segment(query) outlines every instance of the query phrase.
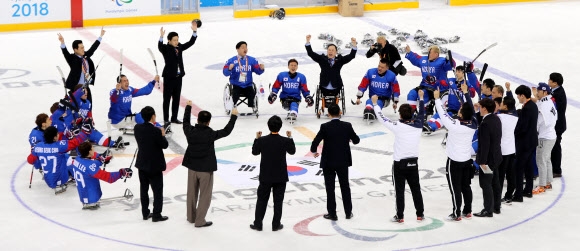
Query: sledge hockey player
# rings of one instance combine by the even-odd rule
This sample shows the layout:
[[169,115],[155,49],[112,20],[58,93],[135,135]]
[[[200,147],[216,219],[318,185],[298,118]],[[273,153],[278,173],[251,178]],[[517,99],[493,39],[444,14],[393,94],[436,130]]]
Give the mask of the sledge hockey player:
[[72,170],[76,184],[80,200],[83,205],[83,209],[87,209],[94,210],[100,207],[99,203],[102,193],[99,180],[112,183],[124,177],[131,178],[133,171],[129,168],[122,168],[117,172],[109,172],[105,171],[100,168],[103,164],[108,164],[112,158],[112,157],[108,151],[100,155],[95,152],[93,146],[88,142],[84,142],[78,147],[79,155],[76,159],[69,157],[67,161],[67,166]]
[[77,147],[88,138],[88,134],[92,132],[92,121],[86,121],[82,126],[82,132],[77,135],[73,140],[62,140],[58,141],[58,132],[56,128],[52,126],[45,129],[44,134],[44,142],[40,142],[36,144],[27,159],[29,164],[34,164],[38,161],[43,170],[45,183],[51,188],[55,190],[55,195],[66,191],[66,184],[69,178],[68,168],[66,166],[67,152]]
[[258,113],[258,108],[254,106],[254,100],[256,93],[253,87],[253,80],[252,73],[260,75],[265,71],[264,64],[260,64],[255,58],[247,55],[247,44],[245,41],[241,41],[236,44],[237,55],[227,60],[223,68],[223,75],[229,78],[229,82],[232,86],[232,100],[235,106],[239,99],[241,93],[244,93],[247,98],[248,107],[252,107],[254,115]]
[[[35,121],[36,127],[32,129],[30,134],[29,135],[29,142],[31,147],[31,151],[33,150],[35,145],[40,142],[44,142],[44,132],[50,125],[51,127],[52,122],[51,118],[46,114],[44,113],[40,113],[42,114],[38,114]],[[37,162],[33,165],[35,169],[37,169],[42,173],[41,164]]]
[[[88,118],[92,119],[92,106],[91,102],[87,98],[87,89],[82,84],[78,84],[80,85],[75,86],[73,96],[74,100],[74,104],[78,106],[78,117],[73,128],[79,125],[83,121]],[[101,146],[117,148],[125,148],[123,147],[129,143],[123,143],[122,137],[118,137],[116,141],[111,140],[96,129],[93,129],[92,133],[89,136],[89,141],[96,143]],[[78,129],[72,132],[78,132]]]
[[435,45],[430,46],[429,49],[428,56],[421,56],[411,51],[410,47],[407,45],[405,49],[406,51],[406,57],[414,66],[419,67],[422,75],[422,80],[419,86],[410,90],[406,98],[415,111],[416,109],[417,101],[419,97],[417,92],[420,88],[424,90],[424,95],[423,99],[425,103],[427,115],[433,114],[433,101],[433,91],[438,88],[443,95],[449,88],[449,84],[447,78],[447,72],[451,70],[455,66],[455,62],[452,62],[448,59],[443,57],[439,57],[440,53],[440,48]]
[[[447,109],[447,113],[452,117],[456,117],[462,104],[466,103],[468,98],[473,98],[478,92],[479,83],[477,77],[473,71],[473,64],[469,62],[465,65],[468,67],[460,66],[456,66],[455,78],[448,78],[449,88],[447,97],[442,97],[441,100]],[[435,113],[427,122],[424,128],[424,133],[429,134],[441,128],[442,127],[441,118],[441,114]],[[465,96],[461,90],[463,84],[467,84],[470,96]],[[467,81],[465,78],[465,74],[467,74]]]
[[369,99],[367,99],[363,115],[364,119],[368,121],[373,120],[376,118],[373,108],[373,104],[370,97],[377,95],[379,99],[378,98],[377,104],[382,108],[388,106],[392,99],[393,103],[393,109],[396,111],[399,100],[400,93],[399,86],[395,73],[389,70],[388,58],[382,58],[379,62],[378,67],[369,69],[363,78],[358,88],[356,104],[360,104],[365,91],[369,88]]
[[[110,108],[108,114],[109,121],[114,127],[119,129],[125,133],[129,130],[132,131],[134,125],[143,123],[145,122],[139,113],[133,114],[131,110],[132,98],[150,94],[160,79],[159,75],[156,75],[155,78],[142,88],[135,88],[129,85],[129,80],[125,75],[121,74],[117,79],[116,87],[110,91]],[[167,122],[164,126],[167,131],[171,124]],[[162,126],[158,123],[156,123],[157,128]]]
[[282,89],[280,96],[280,100],[284,109],[289,111],[287,118],[292,124],[296,120],[298,113],[298,109],[301,98],[300,93],[304,97],[308,107],[312,106],[315,103],[308,89],[306,77],[301,73],[297,72],[298,66],[298,62],[295,58],[288,61],[288,67],[289,71],[279,73],[273,86],[271,93],[268,98],[268,101],[271,105],[277,98],[277,93]]

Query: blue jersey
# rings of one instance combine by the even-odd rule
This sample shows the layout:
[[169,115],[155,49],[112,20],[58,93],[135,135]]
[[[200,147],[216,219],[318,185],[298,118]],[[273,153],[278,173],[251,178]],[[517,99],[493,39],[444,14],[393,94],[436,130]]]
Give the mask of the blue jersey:
[[[449,87],[447,80],[447,71],[452,70],[455,66],[455,62],[451,62],[442,57],[437,58],[432,61],[428,60],[428,56],[421,56],[413,52],[409,52],[405,57],[415,66],[419,67],[423,78],[420,85],[435,90],[439,87],[440,91],[446,91]],[[435,83],[431,83],[427,82],[428,77],[434,77]]]
[[75,98],[76,103],[73,103],[78,105],[78,115],[83,118],[87,118],[88,117],[92,118],[92,105],[90,101],[85,99],[84,101],[81,97],[85,94],[82,88],[78,88],[73,94],[74,100]]
[[468,82],[467,80],[468,89],[470,93],[470,97],[465,97],[461,90],[459,85],[464,84],[466,80],[458,81],[457,82],[456,78],[448,78],[449,84],[449,89],[447,103],[447,110],[453,113],[457,113],[464,102],[466,102],[466,98],[473,98],[477,92],[477,79],[476,74],[472,72],[468,74]]
[[73,121],[75,121],[76,117],[76,113],[75,113],[69,108],[65,108],[67,109],[57,109],[51,116],[52,123],[51,126],[53,126],[58,129],[59,134],[61,134],[72,127]]
[[143,87],[139,89],[129,86],[128,90],[122,90],[118,91],[114,89],[110,91],[110,108],[108,113],[108,117],[111,121],[112,124],[117,124],[123,120],[127,116],[132,114],[131,107],[132,102],[132,98],[144,95],[149,95],[155,87],[155,79]]
[[33,128],[29,136],[29,142],[31,147],[34,147],[37,143],[42,142],[44,142],[44,131],[41,129],[37,127]]
[[293,79],[288,72],[282,72],[278,74],[278,75],[272,87],[272,92],[277,93],[282,89],[280,96],[281,99],[288,98],[292,98],[297,100],[301,100],[300,93],[304,97],[309,96],[310,92],[307,87],[307,82],[306,77],[302,74],[297,72]]
[[27,159],[29,164],[34,164],[38,162],[43,170],[44,174],[44,179],[46,183],[50,188],[54,188],[67,182],[69,175],[67,170],[66,161],[69,154],[65,154],[72,149],[77,147],[86,140],[87,136],[84,132],[80,132],[74,140],[63,140],[52,143],[38,142]]
[[100,169],[102,164],[100,161],[77,157],[79,158],[74,159],[70,156],[67,161],[67,165],[72,171],[75,179],[80,200],[82,203],[87,204],[95,203],[99,201],[102,195],[99,179],[111,183],[117,181],[121,176],[119,172],[107,172]]
[[[246,56],[242,58],[238,56],[234,56],[226,61],[223,70],[223,75],[229,77],[229,83],[233,85],[238,86],[242,88],[250,87],[253,82],[252,72],[260,75],[265,71],[260,68],[258,61],[254,58],[250,56]],[[229,67],[230,64],[234,64],[233,68],[230,72]]]
[[373,68],[368,70],[357,89],[363,94],[369,88],[369,97],[376,95],[382,98],[398,98],[400,95],[400,91],[398,82],[395,75],[391,70],[387,70],[383,76],[379,75],[378,68]]

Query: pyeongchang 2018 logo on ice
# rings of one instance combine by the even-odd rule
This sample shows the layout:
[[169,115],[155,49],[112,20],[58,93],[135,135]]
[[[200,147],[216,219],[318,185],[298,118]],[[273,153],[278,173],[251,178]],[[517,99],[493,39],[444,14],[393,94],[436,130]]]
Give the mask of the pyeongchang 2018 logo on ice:
[[128,4],[132,2],[132,0],[113,0],[111,1],[115,1],[118,7],[119,6],[123,6],[124,4]]

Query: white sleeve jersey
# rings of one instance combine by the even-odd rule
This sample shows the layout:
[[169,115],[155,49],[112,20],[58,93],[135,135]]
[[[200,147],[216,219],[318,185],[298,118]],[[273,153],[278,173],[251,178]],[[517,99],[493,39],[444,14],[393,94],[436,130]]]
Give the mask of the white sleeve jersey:
[[477,121],[474,121],[472,117],[468,120],[460,120],[452,118],[447,112],[443,105],[443,103],[440,99],[436,99],[435,104],[436,110],[440,117],[442,123],[448,130],[446,149],[446,153],[449,158],[455,161],[460,162],[468,161],[472,155],[472,142],[473,136],[477,128]]
[[509,155],[515,153],[515,138],[514,133],[515,129],[518,119],[517,112],[513,111],[514,112],[501,112],[497,115],[500,119],[502,126],[502,130],[501,147],[502,155]]
[[398,121],[393,121],[383,115],[381,108],[377,105],[374,105],[374,110],[379,120],[390,130],[395,134],[393,161],[399,161],[402,159],[419,157],[419,146],[422,130],[423,121],[422,116],[417,116],[421,118],[405,121],[402,120]]
[[551,140],[556,138],[555,125],[558,117],[556,108],[551,98],[551,95],[547,95],[549,96],[544,97],[537,102],[539,113],[537,122],[538,138]]

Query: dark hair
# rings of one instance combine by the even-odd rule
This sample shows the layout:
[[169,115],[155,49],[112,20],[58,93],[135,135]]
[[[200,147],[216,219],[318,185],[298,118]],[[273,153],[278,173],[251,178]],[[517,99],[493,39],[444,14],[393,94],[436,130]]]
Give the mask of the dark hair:
[[492,90],[495,85],[495,83],[493,79],[489,78],[488,78],[484,80],[483,83],[485,86],[491,90]]
[[282,121],[280,117],[276,115],[274,115],[269,119],[267,123],[268,127],[271,132],[279,132],[282,126]]
[[408,120],[412,118],[413,116],[413,109],[410,104],[404,103],[406,104],[402,104],[399,108],[399,112],[401,119],[406,120]]
[[117,83],[121,83],[121,79],[124,77],[126,77],[126,75],[122,74],[121,74],[118,76],[117,76],[116,80],[117,78]]
[[462,116],[462,120],[469,120],[473,117],[474,111],[473,107],[469,105],[466,104],[468,103],[464,103],[461,107],[459,111],[459,112]]
[[43,136],[44,136],[44,142],[47,143],[54,143],[54,136],[55,138],[58,134],[58,130],[53,126],[49,126],[49,127],[45,129]]
[[456,71],[461,71],[465,72],[465,67],[461,65],[460,65],[456,67]]
[[203,110],[198,113],[198,119],[197,117],[198,124],[206,124],[210,122],[212,116],[210,112],[208,111]]
[[74,40],[72,44],[72,48],[74,49],[78,49],[80,43],[81,45],[82,43],[82,41],[80,40]]
[[51,114],[55,112],[58,108],[59,104],[59,102],[54,102],[56,103],[53,103],[50,109]]
[[236,44],[236,49],[238,49],[243,45],[245,44],[247,47],[247,43],[245,41],[241,41]]
[[336,104],[332,104],[328,106],[328,112],[331,116],[336,117],[340,115],[340,107]]
[[42,128],[42,124],[45,123],[49,116],[47,114],[43,113],[39,114],[38,114],[36,118],[35,123],[38,127],[40,129]]
[[489,99],[483,99],[479,101],[480,106],[486,109],[488,113],[493,113],[495,110],[495,102],[493,100]]
[[516,89],[515,91],[516,95],[524,95],[526,99],[532,98],[531,97],[531,89],[528,87],[524,85],[519,85]]
[[496,97],[498,98],[494,98],[493,101],[496,103],[501,105],[502,101],[502,97]]
[[503,98],[503,105],[506,105],[509,111],[510,110],[515,110],[515,105],[516,103],[514,98],[510,96],[507,96]]
[[140,111],[141,115],[145,122],[150,122],[151,119],[154,114],[155,116],[155,109],[150,106],[146,106]]
[[174,32],[170,32],[167,37],[168,41],[172,40],[173,37],[178,36],[178,33]]
[[85,158],[89,157],[89,154],[92,148],[92,143],[91,143],[87,141],[82,143],[81,143],[78,148],[79,153],[81,156],[81,157]]
[[388,58],[381,58],[380,60],[380,64],[386,64],[386,65],[388,69],[389,65]]
[[288,66],[291,65],[289,64],[293,62],[296,63],[298,66],[298,61],[295,59],[293,58],[289,60],[288,62]]
[[560,73],[554,72],[549,75],[549,79],[558,84],[558,86],[560,86],[562,85],[564,80],[563,81],[563,77]]
[[338,49],[336,45],[331,43],[332,44],[328,44],[327,47],[328,49],[330,46],[334,46],[336,48],[334,49],[338,51]]

